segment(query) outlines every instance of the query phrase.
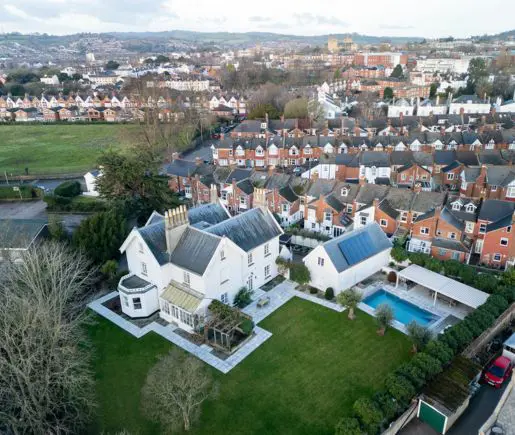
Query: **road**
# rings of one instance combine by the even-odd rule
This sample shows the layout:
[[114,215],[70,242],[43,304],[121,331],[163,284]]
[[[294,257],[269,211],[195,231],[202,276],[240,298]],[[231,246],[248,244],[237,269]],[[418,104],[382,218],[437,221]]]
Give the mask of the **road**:
[[449,435],[464,435],[477,434],[479,429],[490,416],[494,410],[509,382],[505,382],[502,388],[496,389],[488,385],[483,385],[476,395],[471,400],[469,406],[452,428],[446,433]]

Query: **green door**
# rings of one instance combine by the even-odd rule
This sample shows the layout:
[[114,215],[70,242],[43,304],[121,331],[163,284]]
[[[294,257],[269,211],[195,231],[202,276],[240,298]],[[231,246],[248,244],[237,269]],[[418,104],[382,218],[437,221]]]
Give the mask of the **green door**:
[[430,426],[439,433],[443,433],[446,421],[446,416],[442,414],[433,408],[428,405],[424,402],[421,402],[420,406],[419,419],[424,422]]

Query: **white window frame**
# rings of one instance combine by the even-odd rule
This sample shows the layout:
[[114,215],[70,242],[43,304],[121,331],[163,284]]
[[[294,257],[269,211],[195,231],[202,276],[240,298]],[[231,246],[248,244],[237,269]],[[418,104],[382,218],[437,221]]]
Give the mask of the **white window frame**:
[[252,252],[249,252],[247,255],[248,262],[248,266],[251,266],[253,263],[253,256]]
[[325,262],[325,259],[321,257],[318,257],[318,265],[323,267]]
[[224,304],[228,304],[228,299],[229,301],[228,294],[226,291],[225,293],[221,294],[220,297],[220,301]]
[[501,238],[500,241],[500,245],[504,247],[507,247],[509,242],[509,239],[507,238]]
[[140,296],[132,299],[133,307],[134,310],[141,310],[142,308],[142,304]]
[[142,275],[146,276],[148,275],[148,271],[147,264],[145,262],[141,262],[141,271]]
[[189,287],[191,283],[191,278],[189,273],[185,271],[183,271],[183,282],[185,285]]
[[266,265],[264,269],[264,272],[265,278],[269,278],[271,275],[271,267],[270,265]]
[[515,186],[511,186],[513,187],[508,187],[507,190],[506,197],[509,198],[515,198]]
[[429,235],[429,228],[427,227],[421,227],[420,230],[420,234],[427,235]]
[[265,257],[269,255],[270,255],[270,247],[268,243],[264,245],[264,255]]
[[456,238],[457,236],[455,232],[449,232],[448,234],[448,238],[452,240],[456,240]]
[[387,227],[388,223],[386,219],[380,219],[380,226],[383,227]]
[[479,232],[480,234],[484,234],[486,233],[486,229],[487,225],[486,223],[480,223],[479,228]]
[[454,176],[455,174],[451,172],[449,173],[447,173],[447,178],[449,181],[454,180]]
[[360,221],[361,225],[366,226],[368,222],[368,218],[365,216],[360,216]]
[[129,303],[129,299],[126,295],[122,295],[122,300],[125,307],[129,307],[130,306]]
[[502,256],[500,253],[494,253],[493,258],[492,256],[492,261],[495,262],[501,262]]
[[467,220],[466,225],[465,232],[469,233],[473,233],[474,231],[474,222],[468,222]]
[[225,255],[225,251],[222,249],[220,252],[220,257],[221,261],[224,261],[226,259]]

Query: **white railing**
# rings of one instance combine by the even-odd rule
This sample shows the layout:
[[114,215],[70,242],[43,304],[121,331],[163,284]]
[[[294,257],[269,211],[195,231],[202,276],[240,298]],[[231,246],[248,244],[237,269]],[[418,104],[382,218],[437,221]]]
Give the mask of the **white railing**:
[[409,252],[418,253],[430,254],[431,250],[430,247],[425,246],[421,246],[421,245],[408,242],[407,247],[407,249]]

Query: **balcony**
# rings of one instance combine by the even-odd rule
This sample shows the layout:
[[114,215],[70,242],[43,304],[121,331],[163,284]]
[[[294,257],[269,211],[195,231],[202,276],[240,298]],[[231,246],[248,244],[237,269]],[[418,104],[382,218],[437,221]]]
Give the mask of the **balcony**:
[[431,247],[426,244],[422,244],[418,241],[409,241],[407,244],[407,249],[409,252],[418,253],[430,254],[431,250]]

